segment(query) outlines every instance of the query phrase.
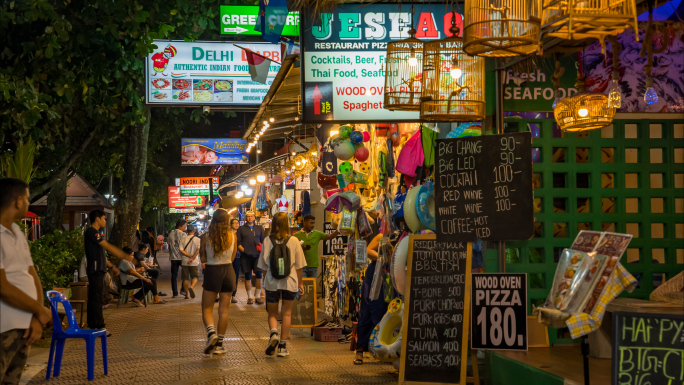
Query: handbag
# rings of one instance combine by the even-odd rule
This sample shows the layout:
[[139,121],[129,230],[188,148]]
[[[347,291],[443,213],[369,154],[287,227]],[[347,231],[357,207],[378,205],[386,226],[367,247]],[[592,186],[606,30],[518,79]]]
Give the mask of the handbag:
[[319,188],[320,187],[324,189],[329,190],[338,188],[337,179],[336,175],[324,175],[323,173],[319,172],[317,176]]

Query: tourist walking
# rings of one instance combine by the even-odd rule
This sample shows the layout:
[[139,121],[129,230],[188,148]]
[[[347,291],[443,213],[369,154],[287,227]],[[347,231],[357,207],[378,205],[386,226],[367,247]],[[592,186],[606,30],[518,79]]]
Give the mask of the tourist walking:
[[[200,258],[203,265],[204,273],[202,300],[202,317],[207,333],[207,342],[204,350],[204,354],[222,354],[226,352],[223,346],[223,341],[228,324],[229,307],[231,302],[231,295],[236,288],[234,271],[232,265],[236,252],[236,238],[230,227],[230,217],[226,209],[218,209],[214,213],[207,232],[201,237],[200,250]],[[215,325],[213,315],[213,308],[217,295],[219,296],[218,329]]]
[[[262,272],[257,266],[259,256],[264,240],[264,232],[262,227],[255,224],[255,214],[251,211],[246,212],[246,223],[238,228],[236,233],[238,249],[241,254],[240,260],[241,264],[241,268],[245,277],[245,288],[248,296],[248,300],[247,304],[253,304],[256,298],[256,304],[262,304],[265,302],[260,298],[261,286],[263,277]],[[256,276],[254,288],[254,293],[252,293],[252,273]]]
[[42,337],[43,329],[52,318],[50,309],[43,305],[42,286],[33,264],[27,239],[19,226],[15,223],[24,218],[29,207],[29,193],[28,184],[21,180],[13,178],[1,178],[0,183],[0,379],[1,384],[18,384],[28,358],[30,345]]
[[[265,272],[264,285],[266,292],[266,306],[268,314],[268,322],[270,330],[270,336],[266,354],[273,355],[277,347],[277,356],[282,357],[288,356],[287,343],[290,337],[291,315],[293,302],[298,294],[303,292],[302,271],[306,264],[302,248],[297,238],[291,236],[288,218],[286,213],[278,213],[273,217],[271,234],[264,242],[262,251],[257,266]],[[277,332],[279,302],[282,302],[282,319],[281,334]]]
[[303,278],[318,278],[318,273],[319,261],[318,246],[320,241],[333,239],[337,237],[339,233],[336,229],[331,235],[314,229],[315,223],[315,217],[310,214],[304,215],[302,229],[293,235],[299,240],[303,250],[307,265],[303,270]]
[[112,264],[107,258],[105,254],[105,250],[114,256],[122,259],[128,257],[125,252],[106,241],[101,231],[106,225],[106,214],[102,211],[97,209],[89,212],[89,220],[91,225],[84,233],[84,246],[87,263],[86,269],[88,277],[87,322],[90,329],[105,329],[105,324],[103,314],[103,299],[105,274],[107,273],[107,267],[111,267],[116,274],[120,273],[119,269]]
[[192,225],[187,225],[187,236],[182,241],[182,246],[180,250],[182,257],[181,275],[182,287],[185,292],[185,299],[195,298],[195,294],[194,289],[198,281],[199,275],[199,265],[200,259],[198,255],[200,246],[200,239],[197,235],[196,228]]
[[185,236],[184,232],[187,226],[187,222],[183,219],[178,219],[174,231],[173,229],[167,238],[167,240],[171,265],[171,276],[172,298],[176,298],[179,296],[177,283],[178,279],[178,270],[180,269],[182,262],[182,256],[180,252],[181,242]]
[[[236,297],[239,278],[241,264],[240,261],[240,253],[238,249],[235,259],[232,264],[233,266],[236,278],[236,285],[232,295],[231,302],[234,303],[238,303],[237,295]],[[239,219],[234,218],[230,220],[231,230],[236,236],[237,230],[240,226],[239,223]]]

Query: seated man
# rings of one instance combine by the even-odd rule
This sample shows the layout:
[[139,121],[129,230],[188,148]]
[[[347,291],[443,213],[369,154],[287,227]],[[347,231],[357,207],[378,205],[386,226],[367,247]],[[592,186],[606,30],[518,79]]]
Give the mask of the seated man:
[[137,306],[144,306],[141,302],[144,297],[146,292],[151,291],[154,297],[154,304],[165,304],[166,302],[159,297],[157,290],[157,283],[155,279],[145,278],[136,270],[133,264],[134,256],[134,252],[128,247],[123,248],[124,253],[127,253],[126,257],[121,259],[118,266],[120,271],[120,281],[124,289],[132,289],[143,288],[134,295],[133,303]]
[[142,272],[147,272],[149,277],[154,279],[158,279],[160,273],[159,269],[153,267],[146,263],[146,256],[149,250],[149,245],[145,243],[140,243],[138,252],[134,252],[134,261],[133,261],[137,271]]

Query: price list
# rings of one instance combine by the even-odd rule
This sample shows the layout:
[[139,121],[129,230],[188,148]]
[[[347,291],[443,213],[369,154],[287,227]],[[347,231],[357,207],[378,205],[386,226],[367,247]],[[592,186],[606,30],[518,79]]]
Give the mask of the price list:
[[531,136],[529,132],[465,138],[437,140],[435,194],[437,233],[439,241],[473,241],[477,239],[490,240],[518,240],[529,239],[533,234],[533,202]]
[[433,235],[411,235],[407,280],[408,285],[405,295],[403,332],[402,363],[399,383],[460,383],[459,378],[465,381],[465,362],[467,345],[470,298],[470,276],[471,244],[463,242],[438,242]]

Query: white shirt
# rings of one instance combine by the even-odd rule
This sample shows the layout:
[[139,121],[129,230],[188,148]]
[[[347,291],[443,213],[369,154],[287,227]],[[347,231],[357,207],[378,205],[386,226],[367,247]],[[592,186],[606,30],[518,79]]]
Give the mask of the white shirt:
[[168,240],[169,252],[169,256],[170,260],[182,260],[182,256],[180,253],[181,242],[186,233],[178,229],[174,229],[169,235]]
[[205,250],[207,259],[206,265],[219,265],[232,264],[233,253],[236,246],[237,239],[235,235],[231,232],[228,234],[232,235],[232,240],[230,248],[217,255],[215,252],[210,240],[208,238],[205,246]]
[[[0,224],[0,269],[3,269],[8,282],[32,298],[40,301],[36,288],[34,277],[30,274],[29,269],[33,264],[28,243],[18,224],[12,223],[11,231]],[[25,329],[29,328],[32,317],[32,313],[21,310],[13,307],[0,300],[0,333],[15,329]]]
[[[193,235],[191,241],[191,236],[187,235],[181,240],[181,250],[182,250],[191,255],[193,255],[199,249],[200,245],[200,238]],[[191,263],[189,263],[189,258],[181,253],[183,266],[199,266],[200,259],[199,254],[195,257]]]
[[120,279],[122,284],[125,285],[129,283],[132,283],[138,279],[140,279],[137,276],[126,273],[131,269],[135,270],[135,266],[132,262],[122,259],[121,259],[118,266],[120,270]]
[[303,250],[297,238],[293,236],[287,241],[287,246],[290,251],[291,265],[290,275],[286,278],[280,279],[274,279],[269,268],[270,251],[272,248],[271,237],[265,238],[261,254],[258,263],[258,267],[265,271],[263,287],[268,291],[285,290],[292,292],[298,292],[298,282],[297,269],[301,269],[307,266],[306,260],[304,256]]

